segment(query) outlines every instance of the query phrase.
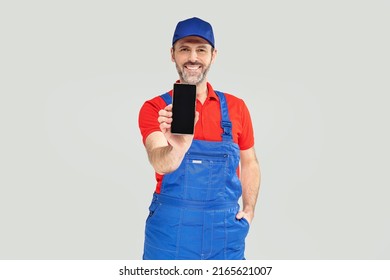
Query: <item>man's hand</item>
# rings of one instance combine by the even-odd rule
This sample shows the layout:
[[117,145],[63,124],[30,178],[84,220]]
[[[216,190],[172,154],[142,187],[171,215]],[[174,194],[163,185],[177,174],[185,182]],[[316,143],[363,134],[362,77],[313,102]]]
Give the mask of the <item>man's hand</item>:
[[254,216],[254,213],[252,212],[239,211],[236,216],[237,219],[239,220],[243,218],[245,218],[248,222],[250,225],[252,221]]
[[[146,139],[145,144],[149,159],[156,172],[159,174],[166,174],[175,171],[180,165],[185,155],[192,143],[194,135],[176,135],[171,133],[172,113],[172,105],[167,105],[164,109],[159,111],[158,121],[160,126],[160,131],[152,132]],[[194,126],[199,118],[199,113],[196,111]]]
[[[163,109],[159,111],[158,121],[160,125],[160,129],[164,135],[167,141],[172,147],[175,150],[179,153],[183,154],[187,152],[187,151],[191,145],[194,135],[177,135],[171,133],[172,115],[172,103]],[[200,113],[196,112],[195,116],[195,120],[194,127],[199,119],[199,114]]]

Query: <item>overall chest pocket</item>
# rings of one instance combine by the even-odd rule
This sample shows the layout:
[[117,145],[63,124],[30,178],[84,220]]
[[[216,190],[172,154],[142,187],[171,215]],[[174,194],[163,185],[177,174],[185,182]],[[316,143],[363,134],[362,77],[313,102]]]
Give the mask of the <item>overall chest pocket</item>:
[[209,155],[198,153],[186,154],[185,182],[184,197],[186,199],[202,201],[223,199],[226,195],[226,179],[228,172],[229,154],[219,154]]

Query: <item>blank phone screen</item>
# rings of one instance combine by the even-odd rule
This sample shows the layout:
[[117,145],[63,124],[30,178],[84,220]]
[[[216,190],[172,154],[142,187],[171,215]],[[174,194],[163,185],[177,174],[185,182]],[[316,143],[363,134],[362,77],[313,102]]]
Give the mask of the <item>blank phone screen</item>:
[[173,95],[172,119],[171,129],[171,133],[178,134],[194,134],[194,121],[195,115],[196,93],[196,85],[182,84],[174,84]]

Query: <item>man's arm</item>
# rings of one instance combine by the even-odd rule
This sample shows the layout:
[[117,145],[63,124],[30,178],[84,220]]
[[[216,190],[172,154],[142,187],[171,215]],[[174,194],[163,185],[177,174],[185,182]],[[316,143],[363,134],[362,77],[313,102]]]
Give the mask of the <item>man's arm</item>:
[[161,131],[157,131],[150,134],[146,139],[145,145],[149,160],[154,169],[157,173],[162,174],[172,172],[177,169],[181,162],[184,156],[184,153],[178,151],[169,145],[164,135]]
[[246,150],[240,151],[241,163],[241,176],[242,192],[243,210],[238,213],[236,217],[238,219],[245,217],[250,224],[254,216],[255,206],[257,201],[260,185],[261,178],[260,167],[256,156],[254,147],[251,148]]
[[[159,112],[158,121],[160,125],[160,131],[156,131],[147,136],[145,141],[145,145],[148,155],[149,160],[156,172],[162,174],[173,172],[179,167],[183,159],[193,140],[193,135],[175,135],[170,132],[172,120],[172,105],[169,105]],[[195,124],[197,122],[199,115],[196,111]]]

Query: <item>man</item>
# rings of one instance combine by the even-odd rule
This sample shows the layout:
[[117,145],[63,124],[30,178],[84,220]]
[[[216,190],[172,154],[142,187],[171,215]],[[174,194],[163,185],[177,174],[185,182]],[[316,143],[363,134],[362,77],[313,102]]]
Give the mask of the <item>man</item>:
[[[177,23],[172,42],[171,59],[176,65],[180,80],[176,83],[195,84],[197,93],[195,127],[194,135],[180,135],[171,133],[172,111],[172,90],[145,102],[140,111],[139,118],[139,125],[149,160],[156,173],[157,184],[146,223],[144,251],[143,259],[244,259],[245,239],[253,218],[260,184],[260,171],[254,148],[254,135],[250,116],[247,107],[241,99],[229,94],[215,91],[207,81],[207,74],[217,55],[212,26],[199,18],[190,18]],[[239,209],[238,201],[242,194],[243,210]]]

